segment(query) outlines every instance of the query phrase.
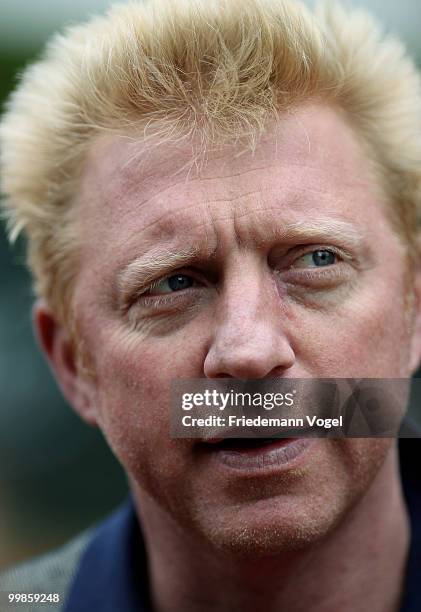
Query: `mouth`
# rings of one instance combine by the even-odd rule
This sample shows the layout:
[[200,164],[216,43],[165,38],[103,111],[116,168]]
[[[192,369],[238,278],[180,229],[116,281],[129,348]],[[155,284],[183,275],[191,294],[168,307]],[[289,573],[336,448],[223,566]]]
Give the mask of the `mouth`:
[[314,438],[228,438],[221,440],[211,440],[200,443],[203,451],[210,454],[217,462],[228,468],[239,470],[256,470],[291,467],[311,446],[315,442]]

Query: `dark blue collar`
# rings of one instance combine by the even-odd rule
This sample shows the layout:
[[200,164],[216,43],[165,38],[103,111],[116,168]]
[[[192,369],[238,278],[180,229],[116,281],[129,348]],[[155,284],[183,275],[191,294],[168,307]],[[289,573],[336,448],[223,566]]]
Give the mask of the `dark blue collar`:
[[148,579],[146,557],[144,546],[133,504],[130,500],[97,528],[81,559],[64,608],[64,612],[146,612],[150,610],[148,588]]
[[[131,500],[97,528],[85,552],[82,557],[63,612],[150,612],[147,564],[145,549],[134,508]],[[418,470],[421,452],[420,441],[413,439],[400,439],[400,447],[402,482],[411,522],[412,536],[401,612],[421,612],[421,481]]]

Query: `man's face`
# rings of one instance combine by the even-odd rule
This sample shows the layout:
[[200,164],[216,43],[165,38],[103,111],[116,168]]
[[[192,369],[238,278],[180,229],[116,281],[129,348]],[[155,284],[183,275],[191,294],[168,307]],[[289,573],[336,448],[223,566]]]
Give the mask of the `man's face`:
[[410,373],[411,340],[405,302],[407,278],[403,248],[390,224],[364,155],[352,131],[338,114],[326,107],[308,105],[287,116],[261,142],[254,155],[227,149],[211,155],[204,167],[191,170],[189,148],[160,146],[145,155],[146,146],[115,138],[97,143],[87,164],[77,213],[83,217],[84,248],[75,293],[77,323],[96,375],[90,386],[95,418],[131,478],[136,493],[217,547],[245,551],[290,549],[328,533],[371,483],[391,446],[387,440],[313,440],[301,454],[280,466],[260,469],[237,469],[220,460],[220,451],[197,440],[174,440],[169,435],[170,381],[177,378],[348,377],[407,377]]

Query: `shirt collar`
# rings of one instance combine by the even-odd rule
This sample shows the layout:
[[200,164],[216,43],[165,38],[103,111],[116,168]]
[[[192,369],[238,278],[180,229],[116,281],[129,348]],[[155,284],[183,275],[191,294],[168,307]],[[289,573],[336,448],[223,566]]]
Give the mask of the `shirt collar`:
[[150,610],[149,601],[147,566],[145,549],[133,503],[129,501],[98,527],[82,556],[67,599],[63,612],[90,612],[98,610],[102,612],[113,612],[120,610],[127,612],[146,612]]

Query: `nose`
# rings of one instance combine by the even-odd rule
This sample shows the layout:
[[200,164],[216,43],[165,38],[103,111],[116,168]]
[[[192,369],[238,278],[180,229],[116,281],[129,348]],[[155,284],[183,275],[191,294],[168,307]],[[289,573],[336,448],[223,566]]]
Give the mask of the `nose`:
[[253,283],[249,281],[243,284],[239,283],[221,296],[221,301],[218,305],[214,323],[214,331],[212,340],[204,361],[204,375],[209,378],[232,377],[243,379],[263,378],[271,374],[279,376],[294,365],[296,357],[289,339],[283,328],[282,304],[279,296],[272,283],[268,283],[263,288],[261,280]]

